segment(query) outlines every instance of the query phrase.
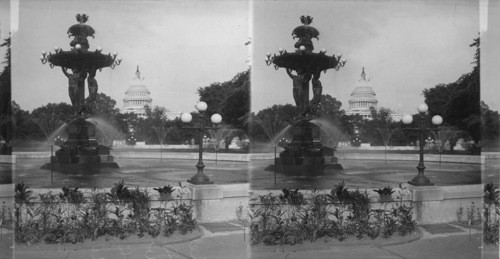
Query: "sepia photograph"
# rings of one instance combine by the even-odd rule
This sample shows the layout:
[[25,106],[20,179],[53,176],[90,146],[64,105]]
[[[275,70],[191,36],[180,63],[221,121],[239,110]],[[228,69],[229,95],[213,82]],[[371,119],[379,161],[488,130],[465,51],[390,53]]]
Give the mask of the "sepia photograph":
[[263,0],[167,1],[111,0],[100,1],[12,0],[0,3],[0,258],[439,258],[499,258],[500,108],[498,81],[500,73],[500,4],[490,0],[400,0],[267,1]]

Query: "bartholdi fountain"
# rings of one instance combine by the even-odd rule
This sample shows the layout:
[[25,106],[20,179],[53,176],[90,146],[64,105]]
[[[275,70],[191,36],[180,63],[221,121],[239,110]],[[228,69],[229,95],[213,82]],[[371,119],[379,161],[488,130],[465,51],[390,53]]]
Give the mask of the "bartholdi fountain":
[[[303,25],[296,27],[292,32],[293,39],[298,38],[294,46],[296,50],[290,53],[280,48],[279,55],[266,53],[266,61],[267,65],[273,64],[276,70],[280,68],[285,68],[288,75],[293,81],[293,97],[299,112],[297,117],[291,124],[292,141],[285,146],[285,150],[280,153],[278,158],[275,159],[275,169],[289,176],[302,176],[306,177],[323,175],[326,167],[337,169],[342,169],[342,166],[336,162],[333,148],[325,147],[319,142],[320,130],[319,126],[311,122],[314,118],[317,108],[321,101],[322,85],[319,79],[322,71],[326,73],[327,70],[333,68],[337,71],[344,66],[346,61],[339,55],[327,56],[324,48],[318,53],[313,52],[314,48],[312,38],[318,39],[319,31],[310,25],[313,19],[312,17],[303,15],[300,19]],[[309,81],[311,81],[313,93],[313,98],[309,101]],[[331,161],[325,164],[325,160]]]
[[[43,64],[48,62],[51,68],[58,66],[62,68],[62,72],[68,79],[68,89],[74,113],[72,119],[67,122],[66,132],[69,137],[51,157],[50,162],[43,165],[41,169],[47,169],[71,173],[97,172],[102,168],[119,168],[110,154],[110,147],[99,145],[96,139],[96,125],[87,120],[91,115],[97,96],[98,85],[95,78],[97,70],[108,67],[113,68],[121,63],[121,58],[117,57],[117,53],[109,54],[102,54],[102,48],[98,47],[95,51],[91,51],[87,37],[94,37],[95,30],[85,23],[88,19],[87,14],[76,14],[78,23],[70,27],[67,32],[69,37],[74,37],[70,44],[72,50],[64,51],[58,47],[54,48],[55,53],[47,53],[43,51],[40,58]],[[88,91],[88,97],[85,99],[85,79],[87,79]]]

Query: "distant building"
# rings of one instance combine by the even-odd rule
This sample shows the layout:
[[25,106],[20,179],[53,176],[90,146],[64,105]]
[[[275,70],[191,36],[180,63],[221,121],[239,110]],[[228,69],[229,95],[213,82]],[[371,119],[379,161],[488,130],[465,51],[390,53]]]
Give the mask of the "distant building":
[[393,121],[397,122],[401,121],[402,117],[403,119],[404,114],[395,112],[391,112],[390,116]]
[[152,98],[150,96],[150,92],[147,87],[143,82],[144,78],[141,78],[141,74],[137,65],[137,70],[134,78],[131,84],[125,93],[125,98],[123,99],[124,105],[123,110],[122,108],[122,113],[132,113],[136,114],[140,117],[146,117],[145,108],[146,105],[150,106],[152,102]]
[[370,108],[373,107],[377,109],[378,100],[376,99],[376,95],[374,91],[371,86],[370,79],[367,79],[365,72],[363,67],[360,80],[359,80],[351,94],[351,98],[349,100],[349,107],[346,113],[348,115],[352,115],[357,114],[361,115],[364,119],[372,119],[371,115]]
[[167,120],[174,120],[179,118],[180,119],[182,113],[180,112],[182,111],[177,111],[179,112],[167,112],[166,115]]
[[[363,118],[371,120],[372,118],[370,110],[371,107],[377,109],[378,101],[375,92],[371,86],[370,79],[367,79],[363,66],[360,80],[359,80],[351,94],[351,97],[349,101],[349,107],[345,114],[349,115],[360,114]],[[401,121],[404,114],[396,112],[391,111],[390,117],[396,122]]]

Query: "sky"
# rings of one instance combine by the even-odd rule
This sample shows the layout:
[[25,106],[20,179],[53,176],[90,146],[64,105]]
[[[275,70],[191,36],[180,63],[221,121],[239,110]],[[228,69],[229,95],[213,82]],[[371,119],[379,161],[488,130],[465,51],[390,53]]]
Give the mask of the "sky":
[[96,75],[100,92],[107,94],[117,101],[117,107],[122,108],[126,90],[131,83],[138,66],[153,99],[152,105],[162,106],[173,112],[191,112],[199,98],[196,89],[218,82],[228,81],[238,73],[248,69],[249,48],[245,43],[249,38],[249,18],[248,3],[243,1],[233,2],[225,1],[91,1],[19,1],[19,25],[13,43],[13,98],[24,110],[30,110],[50,102],[70,102],[67,89],[68,81],[59,67],[50,68],[48,64],[42,65],[39,59],[42,50],[53,51],[54,45],[69,51],[71,40],[66,33],[70,26],[77,23],[74,15],[85,12],[89,17],[87,24],[95,29],[95,39],[89,38],[90,50],[95,50],[99,45],[105,54],[117,51],[123,62],[114,69],[106,68]]
[[423,101],[422,90],[443,83],[449,83],[456,80],[463,74],[471,71],[475,48],[468,47],[479,34],[479,1],[300,1],[286,2],[278,1],[268,2],[256,1],[254,8],[254,17],[253,37],[254,43],[253,62],[252,95],[259,98],[252,98],[252,109],[256,111],[276,103],[293,103],[292,83],[285,70],[269,67],[264,63],[265,52],[276,53],[279,47],[294,52],[294,42],[290,33],[295,27],[301,25],[299,17],[303,15],[313,16],[312,26],[320,31],[319,40],[312,39],[316,51],[326,47],[328,54],[341,53],[347,61],[346,65],[338,71],[332,69],[321,75],[323,94],[329,94],[342,102],[344,110],[348,108],[348,101],[364,67],[377,98],[379,107],[386,107],[400,113],[416,113],[416,107]]
[[[500,73],[500,52],[497,46],[500,41],[500,4],[496,1],[470,1],[460,0],[438,1],[254,1],[47,1],[0,1],[0,32],[3,39],[10,28],[16,33],[13,42],[13,99],[27,111],[51,102],[70,102],[67,92],[67,79],[59,69],[40,64],[39,56],[42,50],[52,51],[55,45],[67,50],[71,40],[66,33],[68,28],[76,23],[75,16],[79,12],[89,14],[88,24],[96,30],[95,39],[89,38],[91,51],[101,45],[104,53],[117,51],[123,59],[122,64],[114,69],[106,68],[97,74],[99,90],[117,100],[117,107],[122,109],[124,96],[138,65],[152,96],[154,105],[163,106],[175,113],[191,111],[198,100],[197,89],[218,82],[226,81],[249,67],[248,58],[252,56],[252,110],[257,111],[275,104],[293,103],[292,84],[284,69],[275,70],[264,63],[265,52],[275,53],[280,47],[290,51],[294,51],[291,31],[300,24],[300,15],[311,15],[314,19],[312,25],[320,31],[319,41],[313,40],[316,50],[327,48],[327,54],[340,53],[347,59],[346,66],[338,71],[330,70],[321,76],[324,94],[329,94],[341,101],[345,110],[350,96],[364,67],[379,101],[378,105],[403,113],[415,113],[419,103],[423,102],[422,90],[443,83],[454,82],[463,74],[471,71],[475,48],[468,47],[481,30],[486,30],[482,43],[481,98],[494,110],[500,110],[498,94],[498,77]],[[251,38],[251,44],[244,45]]]

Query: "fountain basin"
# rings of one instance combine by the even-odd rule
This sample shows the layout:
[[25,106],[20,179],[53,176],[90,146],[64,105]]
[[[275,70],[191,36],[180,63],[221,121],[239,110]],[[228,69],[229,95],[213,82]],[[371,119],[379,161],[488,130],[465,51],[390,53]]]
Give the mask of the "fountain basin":
[[96,124],[88,121],[81,117],[78,117],[69,122],[65,132],[68,134],[68,139],[62,144],[60,149],[55,152],[55,156],[51,156],[50,162],[43,165],[40,169],[52,170],[61,172],[81,174],[98,172],[104,168],[119,168],[118,164],[114,161],[114,157],[110,154],[111,148],[99,144],[96,140]]
[[313,123],[306,119],[303,118],[296,121],[291,125],[292,141],[285,146],[285,150],[279,154],[279,158],[275,159],[275,165],[265,169],[268,170],[275,170],[288,176],[311,177],[323,175],[325,168],[342,170],[342,166],[336,162],[338,161],[334,156],[334,148],[324,147],[319,140],[320,132],[320,128],[317,124]]
[[111,66],[114,62],[114,58],[110,55],[102,54],[98,52],[80,51],[60,51],[59,53],[53,54],[49,56],[49,62],[55,66],[59,66],[74,69],[72,68],[94,67],[97,69],[100,69]]

